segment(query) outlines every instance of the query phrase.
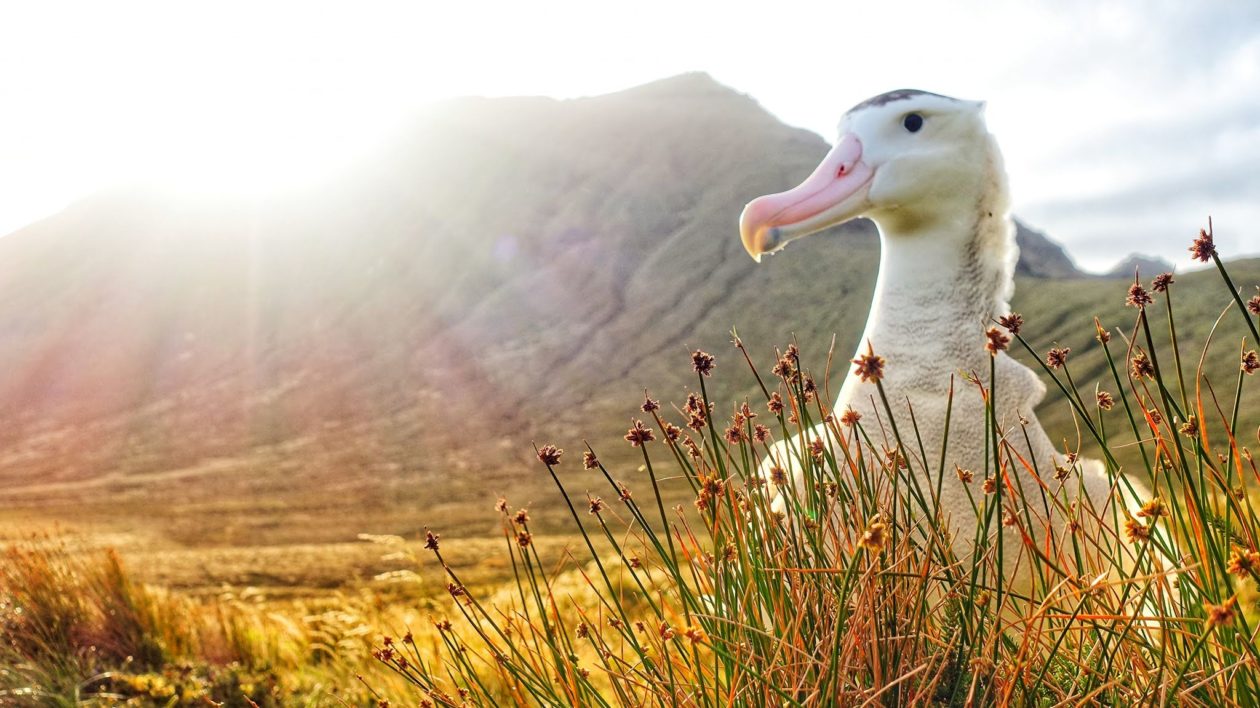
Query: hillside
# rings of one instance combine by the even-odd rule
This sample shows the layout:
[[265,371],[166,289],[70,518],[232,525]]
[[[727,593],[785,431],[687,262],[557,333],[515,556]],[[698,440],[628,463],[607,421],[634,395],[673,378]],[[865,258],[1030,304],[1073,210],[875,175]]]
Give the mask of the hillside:
[[[151,534],[155,544],[215,545],[343,541],[362,531],[414,534],[424,523],[467,534],[495,528],[486,512],[500,492],[519,504],[552,500],[549,482],[533,464],[530,440],[554,441],[573,451],[587,437],[611,460],[627,459],[620,436],[646,388],[664,400],[681,400],[691,379],[686,353],[697,347],[717,353],[724,374],[738,366],[728,343],[733,326],[764,363],[794,335],[811,359],[821,362],[834,333],[840,361],[852,350],[865,317],[879,251],[874,229],[863,222],[802,242],[757,267],[743,251],[734,226],[745,201],[802,179],[828,147],[817,135],[782,125],[750,99],[701,75],[687,75],[607,96],[568,101],[537,98],[460,100],[432,109],[380,153],[313,190],[261,202],[177,198],[152,189],[101,193],[0,242],[0,503],[15,513]],[[1016,300],[1037,342],[1063,341],[1084,353],[1093,334],[1091,314],[1118,326],[1129,321],[1120,284],[1080,276],[1061,248],[1021,229],[1026,251],[1019,273],[1059,278],[1021,277]],[[1224,302],[1207,272],[1180,277],[1184,335],[1201,338]],[[749,377],[722,375],[711,392],[721,401],[753,393]],[[1260,283],[1260,261],[1237,264],[1239,283]],[[1217,339],[1232,352],[1240,335],[1228,318]],[[1081,355],[1078,381],[1092,381],[1099,359]],[[1053,402],[1047,419],[1070,431]]]

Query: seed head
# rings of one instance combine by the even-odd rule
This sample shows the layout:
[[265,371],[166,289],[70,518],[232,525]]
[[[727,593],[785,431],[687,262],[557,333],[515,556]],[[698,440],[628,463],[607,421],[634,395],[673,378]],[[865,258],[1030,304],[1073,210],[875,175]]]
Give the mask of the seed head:
[[1167,291],[1169,286],[1175,282],[1172,273],[1166,272],[1160,274],[1155,277],[1152,283],[1152,290],[1158,293],[1163,293]]
[[1153,300],[1150,295],[1140,283],[1135,281],[1130,287],[1126,301],[1126,305],[1136,307],[1143,310],[1146,305],[1152,304]]
[[1097,394],[1097,404],[1099,408],[1105,411],[1110,410],[1114,407],[1115,402],[1113,396],[1109,392],[1100,390]]
[[1154,497],[1143,505],[1135,514],[1137,517],[1148,518],[1153,521],[1161,517],[1168,517],[1169,513],[1165,504],[1160,497]]
[[769,471],[769,481],[776,486],[781,487],[787,485],[787,473],[783,468],[776,465],[771,467]]
[[884,375],[883,367],[884,369],[885,360],[881,357],[874,354],[872,345],[868,341],[868,353],[859,356],[859,358],[851,361],[856,365],[854,372],[863,382],[872,383],[880,381]]
[[1198,422],[1195,416],[1191,415],[1187,419],[1179,428],[1180,432],[1187,437],[1197,437],[1199,430]]
[[1070,468],[1055,463],[1055,468],[1054,479],[1061,482],[1067,480],[1070,475]]
[[771,437],[771,431],[767,426],[760,424],[756,424],[754,427],[754,437],[757,442],[765,443]]
[[1008,315],[1004,316],[998,318],[998,323],[1012,335],[1016,335],[1019,333],[1024,321],[1020,314],[1012,312]]
[[1163,420],[1162,415],[1157,409],[1152,408],[1147,411],[1147,415],[1148,415],[1150,419],[1150,423],[1153,425],[1157,425],[1161,424]]
[[617,484],[619,501],[626,502],[632,499],[632,495],[629,489],[623,484],[619,483]]
[[634,420],[633,425],[623,438],[628,441],[635,447],[640,447],[649,442],[655,440],[653,431],[649,428],[645,427],[642,421],[638,420]]
[[518,532],[516,537],[518,545],[523,548],[530,546],[532,539],[532,535],[526,530],[522,530]]
[[810,451],[812,456],[816,461],[821,463],[825,456],[826,450],[826,446],[822,439],[816,438],[810,443]]
[[1207,622],[1209,629],[1232,623],[1236,617],[1236,612],[1237,596],[1232,596],[1223,603],[1219,605],[1214,605],[1210,603],[1204,603],[1204,608],[1207,615]]
[[1125,526],[1125,534],[1130,543],[1136,544],[1150,539],[1150,527],[1134,519],[1126,519]]
[[1249,312],[1254,315],[1260,316],[1260,294],[1257,294],[1248,300],[1246,307]]
[[544,464],[548,466],[555,466],[560,464],[560,458],[564,451],[554,445],[548,444],[538,449],[537,454],[539,460]]
[[1243,354],[1241,367],[1243,372],[1249,375],[1260,369],[1260,358],[1255,350],[1251,350]]
[[875,514],[871,519],[859,542],[860,546],[874,553],[882,550],[887,540],[886,535],[887,526],[882,520],[879,514]]
[[699,374],[703,376],[710,376],[715,364],[715,357],[701,350],[697,350],[692,353],[692,361],[693,369]]
[[589,629],[588,625],[584,622],[580,622],[575,629],[575,635],[579,638],[585,638],[589,636]]
[[1097,317],[1095,317],[1094,320],[1096,331],[1096,339],[1101,343],[1105,344],[1110,341],[1111,337],[1110,333],[1104,328],[1102,326]]
[[517,525],[524,526],[528,524],[529,520],[528,510],[524,508],[520,508],[514,515],[513,520]]
[[660,407],[659,402],[649,397],[645,391],[645,399],[641,406],[641,410],[645,413],[650,413],[659,409]]
[[1227,568],[1228,572],[1241,578],[1260,571],[1260,552],[1235,545],[1230,555]]
[[996,492],[997,488],[997,482],[995,477],[989,476],[991,477],[986,477],[983,483],[983,491],[987,494],[992,494]]
[[1067,358],[1071,351],[1070,347],[1053,348],[1048,351],[1046,359],[1047,365],[1053,369],[1058,369],[1065,365]]
[[673,639],[676,635],[675,630],[666,622],[661,622],[658,628],[658,634],[663,641],[667,641]]
[[986,332],[987,341],[985,347],[991,354],[996,355],[998,352],[1006,350],[1011,339],[996,328],[989,328]]
[[1155,374],[1154,368],[1145,352],[1140,351],[1131,359],[1131,368],[1132,378],[1153,378]]
[[588,450],[583,452],[583,463],[584,469],[595,469],[600,465],[597,457],[593,451]]
[[971,483],[974,478],[974,474],[971,470],[962,468],[956,465],[956,474],[958,479],[964,483]]
[[500,497],[496,502],[495,507],[496,511],[500,513],[506,513],[508,509],[508,504],[506,498]]
[[439,550],[439,543],[440,535],[433,533],[426,528],[425,533],[425,541],[424,548],[428,550],[437,551]]
[[854,427],[861,419],[861,414],[851,407],[847,407],[845,411],[840,418],[840,422],[847,427]]
[[663,428],[666,439],[672,442],[678,440],[682,434],[682,429],[668,422],[665,422]]
[[589,506],[589,513],[592,515],[599,515],[606,506],[600,497],[588,498]]
[[724,430],[724,438],[728,444],[736,445],[747,440],[747,435],[742,425],[737,424],[733,424]]
[[707,638],[707,636],[703,629],[697,626],[693,625],[684,630],[684,636],[693,644],[703,643]]
[[1193,258],[1205,263],[1209,261],[1216,253],[1213,241],[1213,236],[1201,228],[1198,236],[1193,242],[1189,250]]
[[771,393],[771,395],[767,405],[768,410],[773,414],[780,414],[784,409],[784,405],[782,397],[778,392]]

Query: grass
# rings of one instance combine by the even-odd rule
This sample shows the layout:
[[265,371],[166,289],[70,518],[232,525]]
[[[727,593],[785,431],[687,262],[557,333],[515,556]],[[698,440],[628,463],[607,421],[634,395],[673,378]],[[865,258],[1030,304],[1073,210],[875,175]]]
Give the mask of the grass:
[[[1002,411],[986,410],[989,463],[962,483],[959,471],[928,465],[950,441],[921,439],[916,425],[884,426],[828,410],[831,354],[815,376],[794,346],[781,355],[773,372],[759,369],[737,337],[733,365],[696,353],[692,394],[672,412],[649,399],[620,451],[537,449],[541,476],[559,492],[555,505],[497,505],[498,540],[463,538],[471,523],[412,542],[385,535],[328,556],[315,547],[260,549],[235,580],[320,578],[321,592],[268,595],[256,590],[173,592],[136,580],[118,553],[70,547],[64,539],[34,538],[12,545],[0,567],[0,704],[31,705],[346,705],[379,704],[756,705],[1060,704],[1251,705],[1260,691],[1257,675],[1257,519],[1250,490],[1260,477],[1241,433],[1255,424],[1253,383],[1239,359],[1257,340],[1255,311],[1213,251],[1205,254],[1221,275],[1223,320],[1179,323],[1175,283],[1134,313],[1133,324],[1049,364],[1021,332],[1010,332],[1012,353],[1038,363],[1080,430],[1079,450],[1100,459],[1119,486],[1118,471],[1148,484],[1161,504],[1136,517],[1118,503],[1097,510],[1072,505],[1064,490],[1082,471],[1019,458],[1008,443],[1023,431],[1001,427]],[[966,484],[977,520],[975,556],[957,557],[938,504],[943,484]],[[809,482],[800,489],[758,469],[774,439],[795,441],[796,462]],[[144,557],[148,579],[195,588],[196,560]],[[1178,331],[1226,331],[1220,321],[1242,326],[1247,340],[1187,349]],[[762,400],[712,401],[716,379],[743,377]],[[997,570],[1013,556],[1033,572],[1030,591],[1010,586]],[[1013,477],[1036,474],[1044,483],[1037,499],[1014,498]],[[532,515],[552,517],[557,511],[567,519],[569,536],[542,535]],[[334,590],[336,570],[303,571],[322,562],[363,576]],[[1038,529],[1071,514],[1072,533],[1049,537]],[[989,371],[962,384],[992,395]],[[815,425],[833,444],[812,446]],[[1149,362],[1149,373],[1133,373],[1134,359]],[[695,503],[674,506],[680,487]],[[1105,362],[1082,374],[1079,361]],[[1102,402],[1093,381],[1113,398]]]
[[[1058,469],[1048,460],[1022,460],[1009,443],[1024,432],[997,424],[1005,417],[987,405],[988,466],[970,473],[943,468],[948,440],[926,440],[884,399],[885,426],[831,412],[793,346],[776,365],[774,375],[760,373],[737,337],[734,342],[763,394],[763,403],[734,406],[730,420],[718,420],[707,386],[713,358],[695,353],[696,384],[675,425],[653,400],[625,437],[642,455],[638,472],[608,469],[588,447],[579,473],[570,454],[546,445],[537,452],[584,540],[579,553],[559,564],[544,563],[534,548],[528,515],[500,508],[506,556],[511,557],[514,580],[490,598],[470,591],[454,568],[449,571],[450,615],[435,622],[443,642],[435,649],[407,636],[378,646],[376,656],[392,675],[410,682],[421,705],[516,704],[800,705],[1027,704],[1251,705],[1260,693],[1260,651],[1256,643],[1257,517],[1248,488],[1260,479],[1251,454],[1238,435],[1244,390],[1254,369],[1245,346],[1224,382],[1203,369],[1204,352],[1183,351],[1176,335],[1175,286],[1159,280],[1152,294],[1139,282],[1129,291],[1135,322],[1114,335],[1098,326],[1096,343],[1107,363],[1106,398],[1077,386],[1066,353],[1037,353],[1015,325],[1007,327],[1013,345],[1034,357],[1071,406],[1081,435],[1100,452],[1107,476],[1118,490],[1130,475],[1153,489],[1136,514],[1118,501],[1096,510],[1066,494],[1082,473],[1080,461]],[[974,554],[957,557],[938,500],[947,476],[966,483],[977,521]],[[782,510],[772,507],[759,467],[773,438],[792,441],[807,482],[800,491],[772,470],[767,483],[787,500]],[[1240,318],[1254,347],[1260,298],[1246,301],[1203,233],[1197,254],[1218,266],[1228,317]],[[694,493],[694,508],[665,508],[659,487],[680,480]],[[1008,584],[999,570],[1013,554],[1032,574],[1031,591]],[[1038,498],[1021,498],[1012,479],[1029,474],[1040,480]],[[425,546],[439,563],[450,568],[440,535],[430,533]],[[967,379],[992,400],[993,368]],[[1161,306],[1167,315],[1168,332],[1152,328],[1150,313]],[[832,443],[811,445],[814,430],[823,430]],[[1133,435],[1120,449],[1113,436],[1123,429]],[[603,486],[583,499],[572,489]]]

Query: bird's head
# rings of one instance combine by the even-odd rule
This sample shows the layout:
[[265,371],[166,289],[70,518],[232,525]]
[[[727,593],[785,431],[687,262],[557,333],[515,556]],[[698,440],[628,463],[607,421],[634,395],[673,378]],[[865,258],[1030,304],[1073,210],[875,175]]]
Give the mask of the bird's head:
[[741,239],[755,261],[784,247],[788,242],[864,215],[903,233],[941,219],[957,219],[959,206],[973,208],[990,179],[996,150],[983,118],[984,103],[960,100],[916,90],[899,90],[873,97],[849,110],[839,124],[839,139],[812,174],[798,186],[787,191],[758,198],[747,204],[740,218]]

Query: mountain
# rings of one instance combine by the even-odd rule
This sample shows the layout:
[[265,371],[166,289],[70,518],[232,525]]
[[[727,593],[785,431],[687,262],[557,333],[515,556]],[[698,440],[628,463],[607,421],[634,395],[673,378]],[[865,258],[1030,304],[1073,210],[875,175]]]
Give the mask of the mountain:
[[[687,353],[699,347],[720,356],[710,392],[717,401],[739,400],[759,390],[728,343],[733,326],[763,365],[793,337],[820,367],[834,336],[839,363],[852,351],[866,316],[879,253],[873,225],[860,221],[807,240],[756,266],[740,246],[735,222],[745,201],[802,180],[828,148],[819,136],[781,124],[753,100],[694,73],[606,96],[564,101],[543,98],[459,99],[425,112],[378,153],[314,187],[266,200],[184,197],[140,187],[103,192],[0,241],[0,498],[10,513],[152,534],[155,543],[210,545],[334,541],[365,532],[414,533],[426,523],[452,534],[493,532],[489,509],[500,492],[517,504],[536,502],[538,524],[561,523],[550,480],[538,468],[529,443],[555,441],[573,452],[588,438],[608,461],[637,465],[621,437],[646,388],[665,401],[679,401],[694,382]],[[1081,278],[1060,247],[1023,226],[1018,307],[1026,307],[1039,341],[1089,339],[1092,298],[1114,298],[1114,316],[1128,316],[1106,282]]]
[[1016,239],[1020,254],[1016,267],[1016,275],[1044,278],[1063,278],[1080,277],[1084,275],[1076,266],[1062,245],[1055,242],[1043,233],[1031,228],[1017,218],[1013,220],[1016,228]]
[[1150,256],[1134,253],[1125,258],[1105,274],[1103,277],[1132,279],[1136,272],[1147,278],[1165,272],[1170,272],[1174,270],[1174,265],[1165,259],[1155,256]]

